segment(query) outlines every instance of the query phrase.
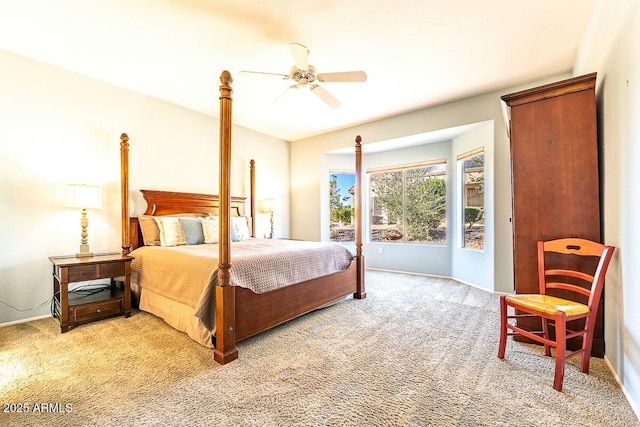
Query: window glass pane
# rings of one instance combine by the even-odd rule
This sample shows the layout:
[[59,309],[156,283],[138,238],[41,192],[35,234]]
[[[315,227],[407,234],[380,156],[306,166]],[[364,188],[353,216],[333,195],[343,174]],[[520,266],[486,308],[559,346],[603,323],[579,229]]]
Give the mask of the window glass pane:
[[374,173],[370,175],[370,237],[371,241],[402,242],[404,232],[402,223],[403,209],[403,171],[394,171]]
[[406,197],[405,201],[406,233],[406,241],[420,243],[446,243],[446,185],[445,164],[440,164],[406,170]]
[[446,243],[446,163],[439,163],[413,167],[370,173],[370,220],[371,228],[370,241],[374,242],[421,243]]
[[461,160],[463,164],[464,185],[463,194],[464,219],[462,228],[464,233],[463,244],[465,248],[484,250],[485,239],[484,216],[484,151],[470,156]]
[[329,188],[330,226],[330,241],[341,242],[355,241],[354,206],[354,195],[355,173],[330,173],[329,178],[330,183]]

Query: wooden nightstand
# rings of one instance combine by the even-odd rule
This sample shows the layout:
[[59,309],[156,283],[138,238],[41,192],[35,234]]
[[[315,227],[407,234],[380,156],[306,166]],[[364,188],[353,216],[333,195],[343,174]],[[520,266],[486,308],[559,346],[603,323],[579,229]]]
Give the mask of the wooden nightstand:
[[[65,333],[72,327],[84,323],[119,315],[131,316],[130,263],[134,258],[115,253],[97,254],[91,257],[79,258],[72,256],[49,257],[53,265],[53,285],[54,299],[53,316],[59,318],[61,333]],[[111,279],[110,288],[89,296],[69,297],[68,283],[96,280],[107,278]],[[121,278],[123,282],[122,290],[117,288],[116,278]]]

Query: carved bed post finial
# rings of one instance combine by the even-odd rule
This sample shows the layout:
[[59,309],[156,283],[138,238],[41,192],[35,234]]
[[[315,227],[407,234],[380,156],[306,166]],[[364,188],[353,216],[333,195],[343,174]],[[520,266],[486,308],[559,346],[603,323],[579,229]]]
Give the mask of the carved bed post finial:
[[220,89],[220,93],[221,97],[226,96],[231,97],[232,90],[231,85],[233,83],[233,79],[229,71],[225,70],[221,73],[220,80],[221,84]]
[[355,191],[354,195],[355,199],[355,241],[356,251],[357,273],[357,289],[353,297],[360,299],[366,299],[364,271],[364,258],[362,254],[362,173],[362,138],[358,134],[355,139]]
[[121,206],[122,238],[122,254],[127,255],[131,252],[130,237],[129,206],[129,199],[128,195],[129,183],[129,163],[128,159],[129,145],[129,138],[126,133],[122,133],[120,137],[121,169]]
[[218,363],[223,364],[235,360],[238,356],[236,345],[235,316],[235,287],[230,285],[230,268],[232,267],[230,257],[231,236],[230,223],[230,211],[231,207],[230,186],[232,118],[232,89],[230,85],[233,81],[230,73],[225,70],[220,77],[220,115],[219,122],[220,130],[219,153],[220,157],[219,184],[219,251],[218,282],[216,286],[216,325],[214,358]]

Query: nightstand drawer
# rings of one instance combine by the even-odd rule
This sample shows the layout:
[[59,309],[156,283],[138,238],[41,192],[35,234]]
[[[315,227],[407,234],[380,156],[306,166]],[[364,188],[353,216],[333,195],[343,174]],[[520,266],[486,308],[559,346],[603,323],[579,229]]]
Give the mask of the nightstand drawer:
[[113,278],[123,276],[125,275],[125,271],[126,263],[118,262],[119,263],[114,263],[98,264],[99,273],[100,278]]
[[97,265],[93,264],[87,265],[81,265],[70,267],[68,270],[68,282],[78,282],[91,280],[99,278],[98,272]]
[[108,300],[85,305],[73,306],[69,307],[69,317],[71,322],[77,323],[81,323],[85,321],[94,320],[99,318],[117,315],[123,313],[122,299],[116,299],[114,300]]

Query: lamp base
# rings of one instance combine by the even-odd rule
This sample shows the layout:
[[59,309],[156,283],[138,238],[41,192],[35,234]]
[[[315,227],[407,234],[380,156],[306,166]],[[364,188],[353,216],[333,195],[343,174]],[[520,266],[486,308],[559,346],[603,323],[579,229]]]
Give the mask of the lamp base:
[[78,258],[87,257],[92,257],[94,254],[91,252],[82,252],[80,253],[76,253],[76,255],[74,255]]
[[93,254],[89,249],[89,245],[87,244],[81,244],[80,246],[80,250],[77,254],[76,252],[76,257],[80,258],[85,257],[91,257],[94,255]]

